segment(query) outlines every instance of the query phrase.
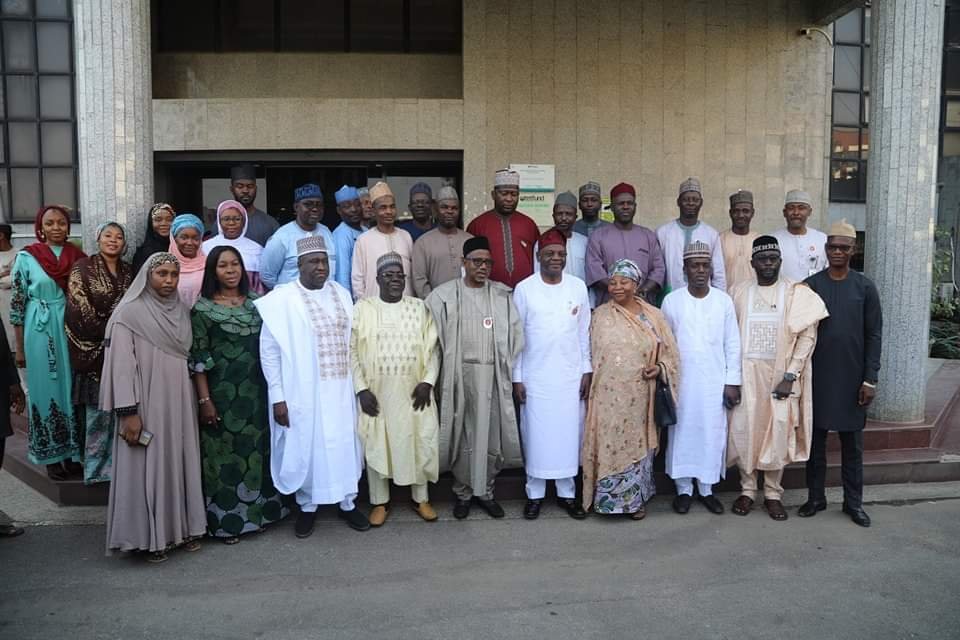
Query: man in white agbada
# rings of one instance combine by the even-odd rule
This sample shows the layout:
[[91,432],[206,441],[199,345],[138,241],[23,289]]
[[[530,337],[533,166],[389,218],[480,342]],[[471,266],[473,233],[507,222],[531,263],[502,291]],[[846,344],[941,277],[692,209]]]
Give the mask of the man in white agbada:
[[827,237],[822,231],[807,226],[807,222],[812,212],[812,200],[809,194],[802,190],[791,190],[786,195],[783,213],[787,226],[776,230],[772,234],[778,241],[782,258],[781,274],[794,281],[801,282],[810,276],[821,271],[827,267],[825,248]]
[[427,482],[437,482],[439,469],[438,438],[438,416],[432,396],[439,370],[438,334],[431,314],[422,300],[404,295],[405,277],[401,255],[388,252],[379,258],[377,267],[380,296],[360,300],[356,303],[350,348],[354,382],[361,411],[358,429],[364,447],[371,506],[370,525],[376,527],[384,524],[390,512],[390,478],[399,486],[410,486],[414,510],[426,521],[437,521],[437,514],[429,502]]
[[579,455],[583,421],[584,402],[589,392],[592,374],[589,331],[591,319],[589,295],[584,281],[565,272],[567,239],[561,230],[551,229],[541,236],[536,257],[539,265],[537,272],[520,282],[514,290],[513,299],[523,326],[524,348],[513,364],[514,395],[521,406],[521,432],[525,466],[527,476],[524,518],[535,519],[539,516],[548,478],[555,481],[559,506],[575,519],[585,519],[586,513],[576,497],[575,477],[579,469]]
[[701,184],[697,178],[691,177],[680,184],[677,202],[679,210],[679,217],[661,226],[655,231],[664,255],[666,270],[664,291],[680,290],[686,286],[684,263],[684,254],[686,247],[695,242],[705,243],[709,248],[712,267],[711,286],[722,291],[727,289],[724,257],[717,230],[698,219],[703,203]]
[[731,510],[738,515],[748,515],[758,494],[758,474],[763,471],[764,507],[772,519],[779,521],[788,519],[782,502],[783,488],[781,484],[783,469],[788,463],[808,460],[810,452],[813,420],[812,391],[812,354],[816,343],[818,323],[828,315],[824,302],[810,287],[780,276],[781,254],[777,240],[771,236],[760,236],[753,241],[751,260],[756,278],[741,284],[731,293],[741,328],[742,356],[742,401],[730,413],[727,465],[739,467],[741,492]]
[[677,495],[672,505],[677,513],[686,514],[690,509],[696,479],[700,501],[714,514],[723,514],[723,506],[712,493],[712,487],[725,473],[725,451],[727,440],[727,418],[726,411],[740,403],[741,365],[740,333],[733,303],[728,294],[709,285],[712,271],[712,248],[705,243],[695,242],[684,250],[684,270],[688,286],[667,294],[661,309],[676,338],[680,354],[681,378],[677,401],[677,422],[669,431],[665,471],[676,482]]
[[260,343],[262,367],[272,408],[270,419],[271,441],[271,475],[277,489],[284,494],[295,494],[301,512],[295,525],[295,535],[302,539],[312,534],[318,505],[338,503],[338,515],[356,530],[370,529],[369,521],[354,505],[364,456],[356,432],[356,403],[350,366],[349,347],[353,306],[348,291],[329,278],[330,271],[326,244],[322,236],[311,236],[297,240],[299,278],[280,286],[254,303],[263,320]]

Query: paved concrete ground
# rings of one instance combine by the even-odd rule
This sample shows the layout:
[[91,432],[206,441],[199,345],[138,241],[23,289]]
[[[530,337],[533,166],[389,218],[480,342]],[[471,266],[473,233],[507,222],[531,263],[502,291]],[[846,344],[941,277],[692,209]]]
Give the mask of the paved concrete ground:
[[401,505],[382,529],[357,534],[326,513],[310,540],[295,540],[289,521],[231,548],[208,540],[198,553],[173,552],[165,565],[152,566],[132,557],[103,557],[104,527],[96,525],[30,527],[22,538],[0,541],[0,639],[67,638],[78,640],[106,638],[210,639],[393,638],[712,638],[956,638],[960,622],[957,594],[960,589],[960,499],[870,506],[874,528],[859,529],[834,505],[814,518],[775,523],[760,511],[745,517],[711,515],[697,504],[685,518],[671,513],[667,497],[660,497],[644,522],[595,517],[576,523],[551,506],[537,523],[520,519],[521,503],[508,504],[508,519],[496,522],[476,511],[467,522],[452,521],[446,504],[441,522],[422,524]]

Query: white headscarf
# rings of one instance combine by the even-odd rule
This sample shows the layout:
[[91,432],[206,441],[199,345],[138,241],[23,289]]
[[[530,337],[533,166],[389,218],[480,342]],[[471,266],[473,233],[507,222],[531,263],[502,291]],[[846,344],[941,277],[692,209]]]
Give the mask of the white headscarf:
[[[218,205],[216,218],[218,231],[217,235],[203,242],[203,252],[208,255],[216,246],[231,246],[240,253],[245,267],[248,272],[259,273],[259,262],[263,247],[258,243],[246,237],[249,220],[245,207],[240,203],[234,200],[225,200]],[[234,239],[228,239],[224,236],[220,222],[220,217],[223,211],[232,208],[238,210],[244,218],[244,225],[240,236]]]

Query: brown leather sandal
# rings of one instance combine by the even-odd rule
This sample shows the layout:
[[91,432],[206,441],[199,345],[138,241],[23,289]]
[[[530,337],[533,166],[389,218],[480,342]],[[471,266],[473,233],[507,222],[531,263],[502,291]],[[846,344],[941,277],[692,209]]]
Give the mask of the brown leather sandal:
[[748,515],[751,510],[754,503],[754,500],[745,495],[741,495],[734,501],[732,508],[732,512],[737,515],[744,516]]

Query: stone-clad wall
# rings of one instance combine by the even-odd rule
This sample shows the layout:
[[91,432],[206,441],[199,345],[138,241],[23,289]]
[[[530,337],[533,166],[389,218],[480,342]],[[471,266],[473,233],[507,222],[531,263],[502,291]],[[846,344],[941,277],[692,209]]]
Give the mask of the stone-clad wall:
[[[572,188],[589,179],[599,179],[605,189],[621,179],[635,183],[640,191],[642,221],[651,226],[675,216],[676,187],[687,175],[698,175],[705,185],[705,220],[725,227],[726,195],[737,188],[750,188],[757,194],[758,229],[781,224],[782,196],[787,189],[804,186],[816,200],[814,225],[819,226],[826,204],[831,49],[823,37],[799,37],[798,30],[807,24],[807,5],[785,0],[464,0],[463,100],[407,97],[293,98],[282,86],[274,98],[240,99],[224,96],[153,101],[156,150],[243,149],[453,149],[464,151],[464,204],[468,219],[488,207],[493,170],[510,163],[555,163],[559,190]],[[318,65],[316,82],[324,82],[324,68]]]
[[155,53],[153,57],[153,96],[158,99],[177,98],[195,99],[216,98],[417,98],[458,99],[462,97],[462,71],[461,56],[445,54],[414,54],[408,55],[365,53],[239,53],[227,54],[201,53]]

